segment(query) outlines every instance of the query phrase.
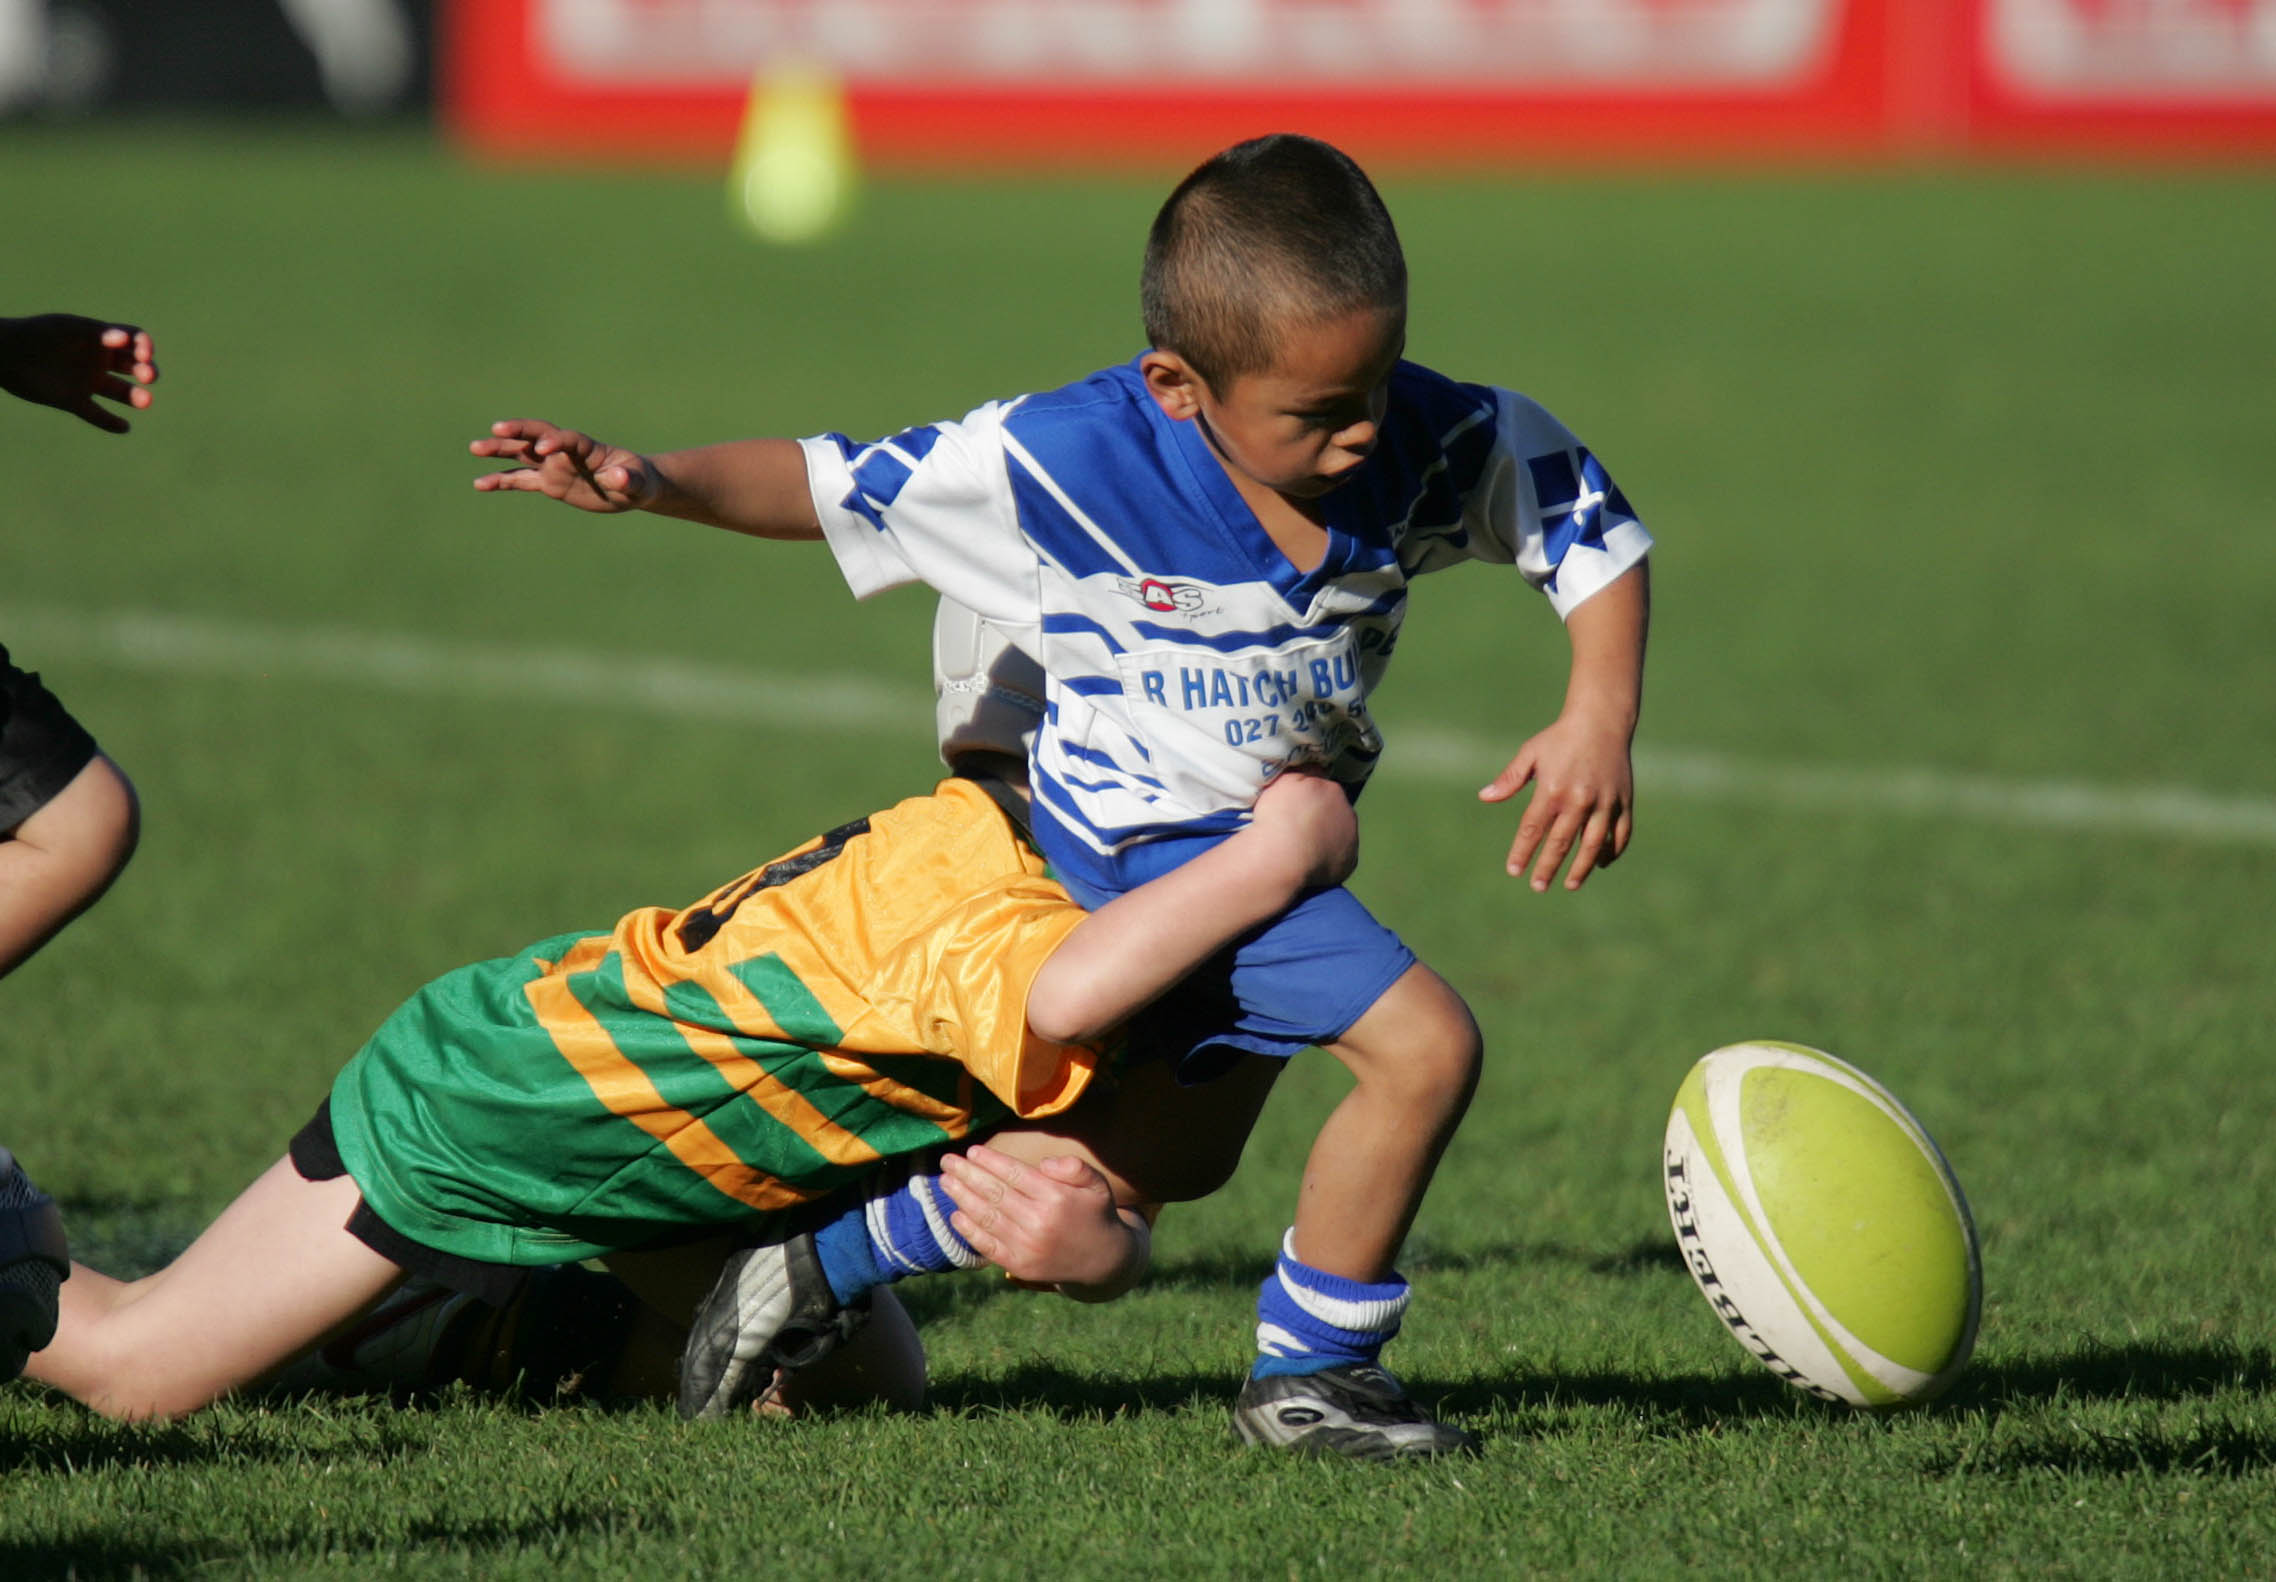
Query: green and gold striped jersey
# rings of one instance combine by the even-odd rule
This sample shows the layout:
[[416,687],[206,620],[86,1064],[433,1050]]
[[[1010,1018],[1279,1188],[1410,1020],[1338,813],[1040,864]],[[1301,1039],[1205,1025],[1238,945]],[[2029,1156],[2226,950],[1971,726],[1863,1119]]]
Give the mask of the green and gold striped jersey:
[[510,1265],[566,1262],[751,1219],[816,1198],[866,1172],[879,1158],[924,1150],[1009,1118],[1051,1115],[1074,1103],[1096,1070],[1097,1051],[1039,1041],[1026,1029],[1027,992],[1043,962],[1083,917],[986,789],[952,778],[931,793],[826,833],[680,910],[640,909],[606,933],[566,934],[436,979],[396,1011],[335,1080],[330,1111],[341,1154],[374,1212],[402,1233],[447,1253]]

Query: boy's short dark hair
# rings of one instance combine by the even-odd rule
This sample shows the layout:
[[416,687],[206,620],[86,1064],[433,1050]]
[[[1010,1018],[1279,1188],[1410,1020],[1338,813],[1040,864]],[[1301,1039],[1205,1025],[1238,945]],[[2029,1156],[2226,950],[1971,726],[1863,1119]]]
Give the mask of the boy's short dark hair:
[[1404,308],[1407,282],[1404,257],[1391,217],[1372,183],[1351,158],[1324,142],[1294,134],[1272,134],[1229,147],[1190,173],[1162,206],[1149,233],[1140,286],[1145,327],[1152,348],[1178,353],[1211,387],[1221,393],[1236,378],[1271,367],[1286,329],[1370,308]]

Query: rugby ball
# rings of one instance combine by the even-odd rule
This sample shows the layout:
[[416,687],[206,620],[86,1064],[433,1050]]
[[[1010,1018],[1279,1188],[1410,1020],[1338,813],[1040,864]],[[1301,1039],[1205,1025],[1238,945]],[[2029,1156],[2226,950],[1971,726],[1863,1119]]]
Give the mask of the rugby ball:
[[1663,1182],[1679,1252],[1708,1304],[1746,1350],[1785,1382],[1826,1401],[1883,1411],[1927,1402],[1951,1384],[1972,1352],[1980,1315],[1981,1275],[1977,1239],[1962,1190],[1933,1139],[1889,1090],[1857,1068],[1812,1048],[1777,1042],[1751,1042],[1717,1049],[1696,1062],[1678,1091],[1666,1128]]

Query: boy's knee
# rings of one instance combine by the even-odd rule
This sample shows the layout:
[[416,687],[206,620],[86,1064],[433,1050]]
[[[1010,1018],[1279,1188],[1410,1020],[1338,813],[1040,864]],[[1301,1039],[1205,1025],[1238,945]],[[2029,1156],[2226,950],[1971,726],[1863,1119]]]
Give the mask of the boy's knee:
[[1405,1095],[1408,1101],[1458,1111],[1466,1105],[1482,1070],[1483,1040],[1478,1024],[1463,999],[1437,974],[1418,963],[1399,979],[1331,1049],[1361,1084]]
[[150,1355],[145,1348],[104,1346],[98,1343],[77,1348],[70,1367],[34,1368],[34,1375],[103,1418],[119,1422],[168,1421],[183,1417],[213,1403],[225,1391],[181,1372],[166,1357]]

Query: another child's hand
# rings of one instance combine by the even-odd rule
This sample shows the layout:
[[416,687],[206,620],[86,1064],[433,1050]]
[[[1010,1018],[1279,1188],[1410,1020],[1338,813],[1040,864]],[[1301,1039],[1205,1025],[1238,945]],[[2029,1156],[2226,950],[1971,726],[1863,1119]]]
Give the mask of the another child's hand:
[[977,1251],[1023,1285],[1069,1289],[1069,1294],[1098,1298],[1120,1293],[1142,1273],[1147,1250],[1144,1235],[1119,1212],[1106,1179],[1087,1162],[1072,1156],[1054,1156],[1031,1165],[980,1143],[942,1158],[943,1185],[958,1207],[951,1220],[956,1230]]
[[1594,869],[1609,865],[1626,849],[1632,832],[1633,778],[1627,730],[1569,714],[1526,742],[1503,772],[1477,794],[1488,803],[1506,801],[1531,781],[1536,789],[1520,821],[1507,861],[1507,873],[1519,877],[1531,865],[1530,886],[1536,892],[1545,892],[1569,854],[1572,862],[1564,886],[1577,891]]
[[1244,839],[1274,839],[1286,843],[1305,889],[1344,883],[1358,865],[1358,825],[1350,797],[1342,785],[1308,769],[1285,769],[1260,791]]
[[476,490],[539,492],[580,509],[605,513],[623,512],[645,505],[656,496],[662,481],[653,464],[643,455],[540,420],[507,420],[491,424],[491,437],[471,442],[469,451],[475,456],[524,464],[474,479]]
[[158,377],[152,337],[138,327],[60,313],[0,321],[0,387],[23,399],[64,410],[109,433],[126,433],[132,425],[124,416],[96,404],[97,397],[142,411],[153,403],[149,387]]

